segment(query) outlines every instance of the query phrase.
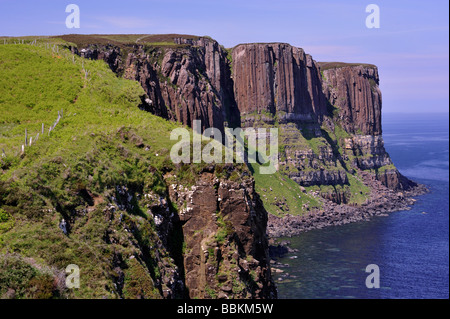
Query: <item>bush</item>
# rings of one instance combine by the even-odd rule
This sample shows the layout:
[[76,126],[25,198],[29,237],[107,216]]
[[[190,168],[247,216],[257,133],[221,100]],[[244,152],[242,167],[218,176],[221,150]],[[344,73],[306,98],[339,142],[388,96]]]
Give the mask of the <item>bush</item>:
[[7,255],[0,256],[0,298],[8,297],[11,298],[25,298],[31,279],[37,275],[37,270],[29,264],[23,261],[23,259],[16,255],[11,255],[7,254]]
[[0,207],[0,234],[4,233],[8,231],[13,228],[14,224],[14,220],[11,215],[6,212],[2,209]]
[[36,266],[34,260],[24,258],[17,254],[8,254],[0,255],[0,299],[50,299],[64,296],[64,292],[65,286],[61,286],[62,279],[59,275],[55,276],[53,272],[46,267]]
[[128,261],[129,268],[125,270],[125,277],[124,288],[123,293],[125,298],[130,299],[155,299],[160,297],[159,293],[154,286],[153,281],[150,275],[144,267],[134,258]]
[[54,284],[54,280],[52,276],[48,274],[40,274],[29,281],[28,288],[27,298],[34,299],[48,299],[52,298],[55,290]]

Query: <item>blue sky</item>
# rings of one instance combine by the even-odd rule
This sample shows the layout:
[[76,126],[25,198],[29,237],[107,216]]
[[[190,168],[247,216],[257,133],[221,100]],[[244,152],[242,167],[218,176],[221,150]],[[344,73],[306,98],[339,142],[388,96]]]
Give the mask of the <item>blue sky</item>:
[[[143,33],[147,34],[174,33],[209,35],[227,47],[247,42],[286,42],[305,49],[317,61],[370,62],[378,66],[381,80],[380,86],[383,94],[383,112],[449,112],[449,6],[447,0],[419,1],[341,0],[329,1],[260,0],[256,1],[230,0],[225,1],[205,0],[189,1],[173,0],[155,1],[133,0],[124,1],[74,0],[63,1],[59,0],[39,1],[19,0],[0,0],[0,35],[16,36],[27,35],[54,35],[72,33]],[[78,4],[81,12],[81,29],[66,29],[65,22],[67,15],[64,8],[71,3]],[[372,2],[380,7],[380,29],[368,29],[365,25],[366,16],[365,7]]]

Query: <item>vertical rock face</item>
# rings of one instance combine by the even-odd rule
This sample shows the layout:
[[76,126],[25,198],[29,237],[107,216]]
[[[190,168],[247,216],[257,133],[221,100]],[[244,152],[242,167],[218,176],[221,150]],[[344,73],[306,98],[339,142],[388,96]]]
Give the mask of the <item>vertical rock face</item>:
[[382,182],[382,184],[391,189],[396,190],[408,190],[417,184],[404,177],[395,167],[392,161],[384,147],[384,142],[382,136],[364,135],[354,135],[351,139],[346,141],[347,145],[346,153],[354,156],[354,162],[355,166],[362,170],[370,170],[375,171],[376,179]]
[[121,67],[122,65],[122,61],[120,48],[112,45],[106,45],[100,48],[94,45],[92,45],[82,49],[80,51],[75,47],[71,47],[72,53],[79,55],[84,58],[88,59],[97,60],[104,60],[109,66],[113,72],[118,73],[122,71]]
[[375,171],[376,178],[382,182],[386,187],[396,190],[407,190],[416,184],[401,175],[395,167],[385,149],[382,134],[381,116],[382,100],[381,92],[379,88],[379,78],[377,66],[366,64],[354,64],[330,62],[320,62],[323,85],[323,91],[328,100],[330,110],[333,114],[334,121],[339,123],[352,137],[345,140],[345,152],[354,158],[354,165],[362,170],[371,170]]
[[281,142],[285,147],[285,158],[280,158],[281,165],[287,175],[303,186],[318,185],[342,185],[348,183],[345,172],[345,164],[337,149],[339,141],[332,142],[323,129],[324,120],[329,127],[340,126],[349,136],[343,141],[345,153],[353,159],[352,164],[358,169],[375,171],[378,178],[387,186],[394,189],[408,189],[408,181],[395,168],[383,146],[381,122],[381,94],[377,67],[369,64],[354,64],[334,62],[316,62],[300,48],[293,47],[286,43],[241,44],[231,50],[232,61],[229,61],[228,52],[215,41],[206,37],[174,36],[172,45],[133,44],[123,48],[112,45],[89,45],[73,52],[87,58],[105,60],[113,71],[127,78],[139,81],[148,95],[147,99],[143,98],[142,108],[162,117],[189,125],[195,120],[202,120],[202,129],[213,127],[223,130],[225,126],[253,127],[262,124],[280,127]]
[[[244,174],[241,182],[234,182],[230,180],[216,177],[214,170],[219,168],[210,167],[200,175],[199,181],[189,189],[174,183],[169,189],[171,201],[177,204],[180,208],[180,220],[183,224],[183,230],[186,246],[184,256],[185,282],[191,298],[276,298],[276,290],[271,278],[268,251],[268,241],[266,236],[267,214],[254,189],[254,180]],[[228,174],[234,172],[235,168],[229,166],[224,168]]]
[[359,168],[363,170],[368,170],[383,167],[383,166],[394,165],[384,147],[384,142],[381,136],[363,135],[355,135],[350,139],[346,140],[346,149],[351,151],[352,155],[354,155],[356,163]]
[[229,68],[226,58],[226,51],[220,47],[216,41],[206,38],[200,38],[196,40],[179,38],[175,40],[180,46],[176,47],[156,48],[147,48],[139,45],[132,53],[128,54],[125,67],[125,77],[139,81],[147,93],[151,101],[149,110],[156,114],[191,126],[193,120],[201,120],[203,128],[213,127],[223,130],[224,124],[233,126],[240,116],[234,100]]
[[[373,189],[361,179],[361,175],[369,174],[392,190],[406,190],[415,184],[400,174],[393,164],[384,147],[381,124],[381,97],[377,67],[368,64],[318,63],[301,49],[284,43],[242,44],[233,48],[231,54],[211,38],[182,36],[173,38],[173,44],[131,44],[125,49],[112,46],[85,48],[77,53],[87,58],[105,60],[113,70],[126,78],[138,81],[147,93],[140,107],[155,114],[190,126],[193,120],[202,120],[202,129],[213,127],[223,130],[226,126],[259,127],[279,127],[279,165],[281,174],[290,178],[302,186],[315,188],[320,196],[340,204],[360,204],[369,199],[363,193],[364,188]],[[169,200],[179,208],[179,220],[182,225],[185,245],[181,263],[186,286],[190,298],[269,298],[277,296],[271,277],[266,234],[267,213],[255,191],[253,180],[244,178],[239,182],[216,178],[215,167],[199,176],[194,186],[189,189],[175,183],[169,187]]]
[[381,120],[381,92],[378,86],[379,80],[377,67],[372,65],[352,65],[341,63],[320,63],[323,74],[323,91],[330,104],[336,108],[345,130],[350,133],[364,135],[382,135]]
[[138,81],[147,93],[148,99],[141,107],[159,116],[191,126],[193,120],[202,120],[202,129],[213,127],[223,130],[224,126],[238,126],[240,118],[239,111],[235,102],[229,64],[226,50],[215,41],[209,38],[174,38],[174,45],[142,45],[138,44],[130,45],[124,49],[113,45],[98,45],[92,44],[82,48],[72,48],[72,52],[89,59],[101,59],[108,63],[111,69],[118,74],[126,78]]
[[282,43],[272,44],[242,44],[234,48],[232,53],[233,61],[233,76],[236,101],[240,112],[243,117],[253,113],[269,113],[278,117],[282,121],[312,121],[326,113],[326,102],[321,89],[320,75],[315,61],[301,49]]

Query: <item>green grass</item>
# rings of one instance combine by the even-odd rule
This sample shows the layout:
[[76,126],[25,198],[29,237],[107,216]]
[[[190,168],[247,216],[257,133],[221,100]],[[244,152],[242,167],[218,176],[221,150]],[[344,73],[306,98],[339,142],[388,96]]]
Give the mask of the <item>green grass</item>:
[[230,235],[232,235],[233,231],[233,227],[230,221],[228,220],[219,212],[217,215],[217,221],[218,231],[215,236],[215,238],[216,242],[223,245]]
[[127,262],[128,266],[125,271],[124,286],[124,297],[127,299],[139,299],[144,297],[154,299],[160,299],[161,297],[158,290],[154,286],[153,281],[150,275],[144,266],[143,266],[134,258]]
[[[29,136],[34,136],[41,131],[42,122],[45,126],[45,136],[38,141],[39,147],[28,147],[25,154],[36,155],[58,153],[58,146],[73,148],[75,154],[80,153],[82,147],[87,148],[93,136],[114,134],[122,127],[132,127],[142,135],[143,142],[155,147],[153,155],[161,148],[166,148],[172,144],[169,138],[169,132],[177,125],[143,112],[136,108],[144,92],[137,82],[116,78],[103,61],[88,61],[75,57],[75,65],[72,61],[72,55],[56,57],[47,49],[39,47],[6,45],[0,47],[0,60],[4,66],[0,86],[2,92],[0,103],[1,116],[0,121],[0,147],[4,148],[7,154],[17,155],[20,151],[26,128]],[[58,110],[63,110],[64,116],[49,138],[47,129],[56,119]],[[157,136],[145,132],[149,126],[162,132]],[[91,73],[85,81],[82,69],[82,65]],[[28,155],[21,163],[27,163]]]
[[47,299],[57,297],[64,297],[63,292],[61,289],[61,283],[53,279],[51,271],[48,269],[43,268],[31,259],[26,259],[16,254],[5,254],[0,256],[0,298],[5,299],[11,298],[20,299]]
[[327,185],[313,186],[307,187],[307,191],[317,191],[323,194],[330,194],[338,192],[339,193],[343,193],[346,199],[347,204],[354,205],[360,205],[366,202],[366,201],[370,196],[370,190],[360,179],[357,174],[351,174],[347,172],[348,184]]
[[328,144],[325,138],[319,136],[315,136],[311,128],[305,125],[298,126],[292,123],[287,124],[280,125],[280,146],[285,148],[304,149],[311,149],[317,155],[321,155],[321,148],[327,147]]
[[307,212],[304,205],[308,206],[310,210],[322,207],[319,201],[311,195],[303,192],[301,186],[289,178],[285,176],[280,172],[277,172],[273,174],[260,174],[259,169],[261,165],[257,163],[254,164],[249,164],[254,177],[256,190],[263,202],[264,206],[268,212],[276,216],[282,216],[286,214],[296,215],[300,215]]
[[171,46],[175,47],[179,46],[178,44],[171,42],[145,42],[145,44],[151,46],[162,47],[166,46],[173,47]]
[[0,234],[4,233],[8,231],[14,227],[15,222],[13,217],[2,209],[1,207],[0,210]]
[[364,203],[369,197],[370,195],[370,189],[359,179],[357,175],[353,175],[347,172],[347,176],[349,181],[349,185],[348,189],[350,193],[349,199],[349,203],[351,204],[355,204],[359,205]]
[[345,150],[344,147],[345,143],[345,139],[347,139],[351,138],[351,135],[340,125],[339,120],[335,120],[334,125],[334,130],[331,130],[326,124],[321,127],[322,131],[322,135],[327,137],[330,140],[328,141],[330,145],[334,146],[334,149],[335,155],[340,155],[344,154]]
[[228,63],[230,67],[231,76],[233,76],[233,62],[232,53],[233,49],[231,48],[226,49],[225,50],[227,53],[227,57]]
[[[165,258],[170,265],[169,253],[163,248],[154,248],[158,240],[152,217],[147,214],[147,203],[142,194],[165,194],[166,187],[161,170],[174,170],[180,183],[194,179],[201,165],[183,165],[175,167],[170,160],[169,151],[175,141],[170,141],[170,132],[179,125],[141,110],[137,107],[144,92],[137,82],[118,78],[103,61],[83,60],[60,48],[58,55],[45,45],[0,45],[0,64],[2,68],[0,83],[0,144],[8,158],[0,158],[0,255],[12,250],[24,258],[33,258],[36,262],[50,269],[51,276],[55,276],[69,264],[78,264],[82,273],[80,290],[63,292],[74,298],[116,298],[120,294],[113,284],[116,277],[114,260],[138,256],[139,265],[130,265],[133,269],[124,276],[131,286],[123,291],[123,297],[134,297],[143,292],[149,297],[155,297],[154,284],[161,275],[157,261]],[[112,214],[106,209],[112,197],[123,203],[127,200],[116,193],[116,186],[125,186],[132,197],[130,205]],[[47,131],[21,154],[25,128],[33,138],[40,130],[43,122]],[[63,217],[70,222],[70,233],[67,237],[58,226]],[[149,274],[148,280],[136,288],[136,275],[144,271]],[[49,136],[48,127],[55,121],[58,110],[63,110],[63,117]],[[89,71],[89,77],[85,79],[82,66]],[[184,174],[178,174],[177,169],[184,169]],[[136,229],[131,234],[125,229]]]
[[377,172],[378,174],[383,173],[388,170],[397,170],[397,169],[394,164],[389,164],[391,165],[386,165],[381,167],[377,169]]

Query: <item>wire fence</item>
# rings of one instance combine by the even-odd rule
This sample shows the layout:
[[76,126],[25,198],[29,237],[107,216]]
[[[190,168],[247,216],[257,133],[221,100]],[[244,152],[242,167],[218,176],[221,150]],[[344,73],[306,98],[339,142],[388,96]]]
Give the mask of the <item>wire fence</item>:
[[[44,123],[42,123],[41,130],[37,133],[35,137],[30,137],[28,140],[28,131],[29,130],[25,129],[25,140],[23,145],[22,143],[22,155],[25,151],[26,147],[29,147],[35,144],[39,140],[40,136],[43,136],[45,132],[45,127]],[[55,121],[50,127],[48,131],[48,136],[50,136],[52,131],[53,131],[60,121],[63,115],[63,110],[59,110],[58,113],[57,119]],[[4,154],[4,149],[3,152]],[[6,158],[6,153],[5,156]]]
[[[41,38],[29,39],[17,39],[11,38],[0,40],[0,45],[29,45],[44,48],[52,51],[52,54],[56,55],[60,58],[64,58],[73,63],[74,64],[79,64],[83,72],[85,83],[90,81],[89,77],[90,71],[85,67],[84,58],[80,57],[76,59],[76,55],[67,45],[47,42],[38,40],[45,39],[49,37],[39,37]],[[24,142],[21,146],[21,150],[20,154],[25,154],[26,148],[35,144],[45,133],[45,126],[42,122],[41,130],[34,136],[28,136],[29,132],[25,128],[25,137]],[[48,128],[48,136],[50,136],[52,132],[58,124],[63,116],[63,110],[59,110],[56,121]],[[6,151],[2,147],[0,158],[6,158],[8,155]]]
[[46,49],[51,49],[53,54],[57,54],[61,58],[65,58],[70,61],[74,64],[80,63],[86,81],[90,73],[90,71],[85,68],[84,62],[84,58],[76,59],[75,56],[76,54],[71,50],[69,50],[67,45],[47,42],[42,42],[37,40],[45,39],[46,37],[42,38],[36,38],[32,40],[18,39],[9,39],[3,38],[3,44],[5,45],[9,44],[22,45],[28,45],[33,46],[42,47]]

